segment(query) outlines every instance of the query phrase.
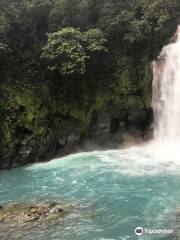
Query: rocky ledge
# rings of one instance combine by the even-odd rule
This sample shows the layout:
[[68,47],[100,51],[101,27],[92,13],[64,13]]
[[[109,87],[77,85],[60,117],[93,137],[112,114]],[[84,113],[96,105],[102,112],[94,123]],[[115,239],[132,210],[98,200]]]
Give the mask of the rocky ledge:
[[5,206],[0,206],[0,230],[4,229],[7,227],[15,228],[19,228],[32,225],[33,226],[35,226],[42,223],[42,222],[54,219],[56,219],[65,215],[65,209],[67,209],[67,206],[59,203],[58,202],[50,201],[50,202],[31,205],[17,204],[8,204]]

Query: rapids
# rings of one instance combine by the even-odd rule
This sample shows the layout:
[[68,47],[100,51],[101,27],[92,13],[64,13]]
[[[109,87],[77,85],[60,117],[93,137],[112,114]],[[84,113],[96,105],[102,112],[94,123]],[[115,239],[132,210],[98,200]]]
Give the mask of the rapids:
[[[0,174],[0,206],[9,202],[15,202],[19,203],[23,202],[35,202],[49,200],[56,200],[69,203],[74,206],[68,214],[57,221],[46,224],[34,229],[21,229],[14,233],[11,228],[6,232],[0,232],[0,239],[47,240],[122,240],[128,239],[132,240],[136,239],[135,228],[139,227],[153,229],[174,229],[174,234],[178,227],[179,222],[176,216],[176,210],[180,204],[180,85],[180,27],[178,27],[176,42],[170,44],[163,49],[161,54],[158,59],[153,63],[154,69],[153,92],[153,104],[155,116],[154,130],[154,139],[148,144],[141,146],[136,146],[128,149],[86,153],[81,153],[54,160],[48,163],[40,163],[30,166],[23,167],[9,171],[2,171]],[[141,240],[156,239],[176,239],[172,236],[143,234]]]

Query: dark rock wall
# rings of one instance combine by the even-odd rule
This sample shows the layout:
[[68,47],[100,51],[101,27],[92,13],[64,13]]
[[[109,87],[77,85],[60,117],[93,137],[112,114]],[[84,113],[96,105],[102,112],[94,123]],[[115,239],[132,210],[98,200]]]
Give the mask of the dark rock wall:
[[136,96],[129,96],[127,104],[122,106],[114,103],[110,100],[105,103],[101,109],[97,110],[93,110],[88,120],[88,124],[84,127],[79,119],[71,116],[67,117],[49,112],[42,108],[39,113],[35,113],[38,108],[37,104],[33,110],[28,103],[24,102],[12,104],[12,100],[1,115],[0,119],[1,125],[0,132],[1,136],[0,143],[1,152],[0,159],[0,168],[10,168],[40,161],[46,161],[58,156],[62,156],[81,151],[87,151],[99,149],[116,148],[120,147],[121,144],[143,141],[150,137],[149,132],[150,127],[153,121],[153,115],[151,107],[140,104]]

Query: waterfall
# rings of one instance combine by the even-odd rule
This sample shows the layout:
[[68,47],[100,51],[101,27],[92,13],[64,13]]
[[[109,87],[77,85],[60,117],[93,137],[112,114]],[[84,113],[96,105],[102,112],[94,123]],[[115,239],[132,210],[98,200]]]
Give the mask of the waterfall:
[[155,122],[154,120],[154,139],[158,142],[169,144],[173,144],[177,145],[180,141],[180,27],[179,25],[175,36],[176,40],[172,43],[164,47],[162,51],[157,60],[153,62],[153,98],[152,102],[154,111]]

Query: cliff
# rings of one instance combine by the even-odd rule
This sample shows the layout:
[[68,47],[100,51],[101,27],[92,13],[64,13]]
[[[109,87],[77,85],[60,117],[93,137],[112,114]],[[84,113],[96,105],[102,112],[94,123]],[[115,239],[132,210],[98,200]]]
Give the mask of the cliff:
[[177,1],[141,1],[128,1],[125,5],[121,0],[117,5],[112,1],[86,1],[86,5],[77,4],[73,1],[62,1],[63,8],[59,8],[56,0],[50,5],[48,1],[30,2],[24,0],[21,4],[14,1],[4,2],[0,17],[2,19],[0,27],[0,151],[0,168],[10,168],[39,161],[45,161],[57,156],[61,156],[80,151],[119,147],[120,145],[134,141],[143,141],[151,137],[153,114],[151,106],[151,93],[152,75],[151,62],[158,55],[164,44],[168,42],[176,28],[179,15]]

